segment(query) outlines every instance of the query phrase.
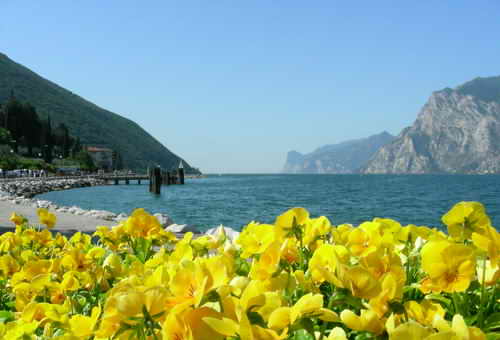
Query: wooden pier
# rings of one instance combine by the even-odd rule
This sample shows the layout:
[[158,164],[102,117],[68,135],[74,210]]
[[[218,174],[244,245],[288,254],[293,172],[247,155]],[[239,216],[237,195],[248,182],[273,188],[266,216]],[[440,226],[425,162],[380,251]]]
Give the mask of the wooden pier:
[[121,175],[106,174],[104,175],[99,175],[94,177],[100,179],[107,181],[105,182],[109,183],[113,183],[117,185],[121,183],[130,184],[131,181],[137,181],[137,184],[141,184],[142,179],[143,180],[148,180],[149,178],[150,177],[146,174],[141,174]]
[[158,167],[152,169],[148,169],[149,183],[149,191],[156,194],[161,194],[161,185],[166,185],[185,184],[185,178],[183,166],[182,161],[181,161],[177,170],[171,172],[162,170]]
[[122,175],[108,174],[97,176],[96,177],[106,181],[108,183],[113,183],[118,186],[123,181],[127,186],[132,181],[137,181],[137,184],[141,184],[141,180],[149,180],[149,191],[156,194],[161,194],[161,185],[166,185],[185,184],[185,178],[183,165],[181,160],[178,170],[170,171],[162,170],[161,168],[157,167],[148,170],[148,174],[128,174]]

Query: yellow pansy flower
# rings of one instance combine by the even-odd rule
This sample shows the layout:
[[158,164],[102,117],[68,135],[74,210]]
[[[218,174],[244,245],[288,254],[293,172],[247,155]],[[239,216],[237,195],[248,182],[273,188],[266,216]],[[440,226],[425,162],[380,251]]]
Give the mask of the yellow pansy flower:
[[485,230],[484,234],[473,232],[472,235],[472,240],[474,245],[488,256],[493,267],[496,267],[500,265],[500,233],[496,231],[493,227],[489,226]]
[[36,321],[30,322],[25,322],[21,319],[9,324],[8,325],[2,339],[7,340],[32,339],[32,336],[38,327],[40,323]]
[[265,224],[260,224],[252,222],[245,227],[241,233],[236,241],[236,244],[240,245],[243,251],[241,256],[244,258],[247,258],[253,255],[263,253],[275,240],[275,228],[273,225]]
[[115,253],[111,253],[111,254],[107,256],[103,263],[103,267],[107,270],[115,277],[117,277],[121,275],[122,271],[121,258]]
[[337,272],[342,263],[341,263],[339,254],[347,253],[347,249],[343,246],[338,245],[336,246],[329,244],[323,244],[314,251],[313,255],[309,261],[309,270],[313,281],[320,283],[324,281],[327,281],[334,284],[339,287],[344,287],[343,283],[338,279]]
[[338,315],[332,311],[323,308],[323,295],[310,293],[303,296],[291,307],[281,307],[276,309],[270,314],[268,324],[269,328],[279,330],[294,324],[299,319],[303,317],[309,318],[313,317],[317,317],[320,319],[331,322],[339,320]]
[[413,319],[423,325],[432,326],[433,321],[437,314],[438,315],[444,318],[446,312],[440,304],[429,301],[424,299],[419,303],[415,301],[409,301],[404,304],[405,309],[409,317]]
[[327,235],[331,230],[332,226],[328,218],[321,216],[321,217],[310,219],[306,225],[304,235],[304,244],[309,246],[311,248],[313,244],[319,237]]
[[21,225],[25,222],[26,222],[26,218],[21,215],[18,215],[18,214],[14,212],[10,217],[10,221],[16,225],[16,226]]
[[355,313],[350,310],[345,310],[340,313],[340,318],[345,325],[350,328],[354,330],[361,331],[368,331],[378,335],[382,333],[384,329],[384,325],[383,321],[374,311],[370,310],[362,309],[360,316],[356,315]]
[[206,291],[208,281],[208,277],[204,272],[201,266],[194,262],[186,260],[182,262],[177,271],[171,278],[169,288],[173,296],[170,300],[169,304],[190,303],[198,307]]
[[369,300],[369,304],[372,310],[376,312],[380,317],[384,316],[389,310],[389,303],[396,300],[399,301],[402,296],[402,288],[405,282],[398,282],[397,277],[391,273],[387,273],[383,278],[381,286],[381,292],[376,296]]
[[54,214],[50,213],[47,209],[43,208],[38,208],[37,213],[39,217],[40,223],[46,225],[48,229],[52,229],[55,226],[57,218]]
[[280,242],[274,242],[261,254],[258,260],[254,258],[252,265],[249,275],[251,279],[264,281],[271,278],[271,277],[278,269],[280,259],[281,247]]
[[296,207],[289,210],[277,217],[275,222],[277,237],[277,239],[281,239],[291,232],[294,226],[304,228],[309,221],[309,212],[305,209],[300,207]]
[[142,308],[145,303],[145,297],[144,293],[134,288],[131,287],[127,290],[119,293],[114,296],[116,303],[116,307],[117,311],[121,316],[126,317],[130,317],[135,316],[142,313]]
[[444,340],[448,339],[467,340],[485,340],[486,338],[485,334],[478,328],[474,327],[468,327],[465,322],[464,318],[459,314],[455,314],[452,319],[451,324],[445,320],[439,315],[436,316],[433,321],[433,327],[440,332],[429,337],[428,340]]
[[347,246],[351,252],[355,256],[365,256],[371,253],[376,251],[381,244],[382,240],[379,230],[381,224],[377,222],[363,222],[359,227],[354,229],[349,233]]
[[15,258],[8,254],[1,256],[0,257],[0,268],[1,276],[5,278],[9,277],[20,270],[21,266],[20,265],[16,260]]
[[127,219],[124,224],[124,231],[128,234],[133,237],[140,237],[144,238],[149,239],[156,237],[163,229],[157,218],[144,210],[145,209],[139,208],[141,209],[135,209],[131,215]]
[[340,327],[334,327],[331,331],[326,340],[347,340],[347,336],[344,330]]
[[421,249],[422,264],[422,268],[428,275],[428,281],[424,280],[423,288],[424,292],[429,289],[436,292],[444,291],[447,292],[460,292],[465,291],[468,287],[475,274],[475,267],[476,265],[474,252],[472,248],[462,244],[456,244],[449,241],[430,241]]
[[428,336],[432,334],[432,330],[423,326],[418,323],[411,320],[407,322],[398,326],[393,330],[389,334],[389,340],[421,340],[428,339]]
[[82,339],[90,336],[94,334],[94,330],[100,315],[101,311],[101,307],[93,307],[90,317],[82,315],[74,315],[69,319],[69,323],[71,331],[74,335]]
[[343,271],[341,278],[344,287],[349,288],[353,296],[359,297],[365,299],[370,299],[376,297],[381,291],[381,283],[366,269],[361,266],[354,266]]
[[451,210],[446,213],[442,218],[443,223],[447,226],[449,235],[459,240],[470,239],[473,231],[482,234],[487,227],[491,225],[491,222],[485,211],[484,206],[478,202],[461,202],[454,205]]

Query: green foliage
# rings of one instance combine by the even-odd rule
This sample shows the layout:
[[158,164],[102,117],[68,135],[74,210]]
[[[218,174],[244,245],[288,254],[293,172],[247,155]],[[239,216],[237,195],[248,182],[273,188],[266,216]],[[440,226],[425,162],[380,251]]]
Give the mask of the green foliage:
[[42,169],[46,170],[50,172],[55,172],[55,167],[47,163],[40,159],[33,158],[29,158],[21,157],[17,155],[10,152],[10,147],[0,147],[0,168],[4,170],[24,169],[28,169],[37,170]]
[[84,151],[80,151],[75,155],[73,159],[79,163],[82,170],[95,171],[96,167],[92,158],[88,152]]
[[[7,101],[10,95],[10,91],[14,89],[16,95],[20,100],[29,102],[37,108],[42,117],[46,117],[50,114],[54,127],[63,122],[74,135],[80,137],[82,144],[106,146],[121,153],[125,167],[133,169],[146,169],[151,163],[158,164],[167,169],[177,168],[180,158],[167,149],[138,125],[132,121],[109,111],[105,110],[59,86],[39,76],[28,69],[12,61],[4,55],[0,54],[0,103]],[[184,163],[186,173],[198,173],[185,162]]]
[[74,140],[69,134],[69,130],[64,124],[60,124],[53,134],[50,117],[45,121],[40,121],[35,107],[28,103],[22,103],[12,94],[8,101],[4,104],[0,114],[0,122],[4,127],[0,133],[0,144],[6,144],[10,145],[17,155],[19,152],[19,147],[23,146],[27,148],[27,157],[33,157],[34,153],[34,148],[38,148],[43,158],[47,163],[51,163],[54,156],[55,147],[59,148],[61,154],[67,157],[71,146]]
[[12,138],[10,131],[4,128],[0,128],[0,144],[9,144]]
[[121,170],[124,168],[123,161],[123,160],[120,153],[117,151],[113,151],[112,159],[113,163],[113,164],[112,168],[115,170]]

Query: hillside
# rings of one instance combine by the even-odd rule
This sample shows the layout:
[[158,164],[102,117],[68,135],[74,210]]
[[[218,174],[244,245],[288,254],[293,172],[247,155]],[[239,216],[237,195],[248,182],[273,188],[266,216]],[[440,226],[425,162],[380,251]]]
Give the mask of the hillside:
[[363,170],[366,173],[500,173],[500,77],[490,77],[486,78],[477,78],[453,89],[447,88],[433,93],[422,109],[413,125],[403,130],[396,140],[380,149]]
[[327,145],[323,146],[308,154],[301,154],[296,151],[292,151],[288,153],[286,162],[283,171],[285,173],[353,173],[358,171],[374,154],[380,147],[392,141],[395,137],[386,132],[385,132],[362,139],[352,140],[336,144]]
[[[119,151],[122,155],[125,167],[133,169],[144,169],[153,164],[158,164],[167,169],[177,168],[181,158],[166,148],[137,124],[132,121],[112,112],[105,110],[48,80],[38,75],[27,68],[11,60],[5,55],[0,53],[0,103],[6,102],[12,90],[20,101],[27,101],[34,105],[42,117],[47,117],[49,113],[54,127],[63,122],[69,127],[71,135],[80,137],[82,144],[104,146]],[[186,172],[196,172],[187,161],[183,160]]]

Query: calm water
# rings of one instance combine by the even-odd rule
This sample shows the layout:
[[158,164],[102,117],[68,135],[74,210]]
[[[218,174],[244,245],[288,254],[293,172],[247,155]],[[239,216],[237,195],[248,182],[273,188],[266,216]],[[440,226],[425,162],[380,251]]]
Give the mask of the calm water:
[[485,206],[496,227],[500,226],[500,176],[488,175],[482,176],[436,175],[262,175],[222,175],[199,179],[187,180],[186,185],[163,187],[161,195],[157,196],[148,192],[148,186],[135,184],[77,189],[47,193],[38,197],[66,206],[76,205],[86,209],[108,210],[117,213],[123,212],[129,214],[133,209],[142,207],[151,212],[161,212],[170,215],[176,223],[193,225],[203,230],[222,224],[238,229],[253,220],[263,223],[273,222],[276,216],[292,207],[301,206],[307,208],[313,216],[326,215],[334,224],[347,223],[357,224],[375,217],[384,217],[396,219],[403,224],[414,224],[441,227],[440,218],[453,204],[463,200],[474,200],[482,202]]

